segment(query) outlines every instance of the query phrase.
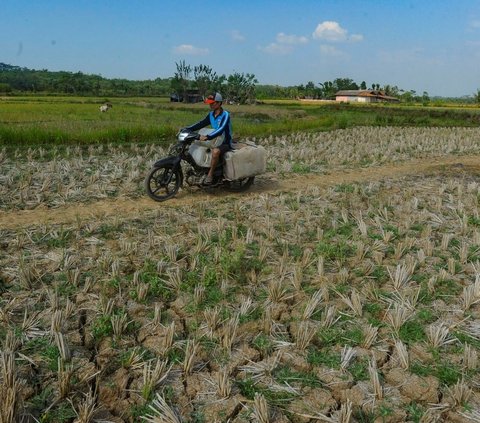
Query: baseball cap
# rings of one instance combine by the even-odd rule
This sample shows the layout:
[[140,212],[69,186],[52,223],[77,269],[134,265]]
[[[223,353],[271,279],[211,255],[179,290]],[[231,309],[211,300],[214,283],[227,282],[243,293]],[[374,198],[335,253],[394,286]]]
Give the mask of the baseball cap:
[[204,103],[209,104],[211,104],[215,102],[223,102],[223,98],[221,94],[217,92],[213,94],[208,96],[204,101]]

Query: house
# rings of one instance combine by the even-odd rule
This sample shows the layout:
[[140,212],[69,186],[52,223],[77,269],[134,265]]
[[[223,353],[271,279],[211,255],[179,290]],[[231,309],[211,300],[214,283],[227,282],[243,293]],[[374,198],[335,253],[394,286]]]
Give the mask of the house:
[[340,90],[335,95],[335,100],[338,102],[357,102],[362,103],[385,102],[399,102],[399,99],[391,96],[386,95],[384,91],[374,90]]

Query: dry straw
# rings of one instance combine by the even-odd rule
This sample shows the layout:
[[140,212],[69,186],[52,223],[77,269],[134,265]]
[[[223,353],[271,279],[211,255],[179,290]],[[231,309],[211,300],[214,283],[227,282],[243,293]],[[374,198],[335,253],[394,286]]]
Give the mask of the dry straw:
[[58,369],[57,373],[58,385],[58,389],[60,398],[62,399],[66,398],[69,394],[71,390],[71,380],[74,373],[74,369],[72,364],[66,363],[63,359],[59,357],[58,360]]
[[291,297],[288,293],[288,289],[284,285],[282,278],[275,279],[271,280],[267,286],[268,301],[273,304],[282,302]]
[[463,379],[458,381],[455,385],[446,388],[449,398],[452,402],[451,406],[456,407],[466,405],[470,399],[473,395],[472,389],[467,385]]
[[146,351],[141,351],[139,347],[134,347],[129,353],[126,358],[123,362],[123,365],[126,369],[139,370],[144,368],[145,364],[143,360],[143,356],[145,352]]
[[165,354],[173,345],[175,332],[175,322],[172,321],[169,325],[165,327],[164,342],[164,350]]
[[78,405],[74,406],[74,410],[77,417],[74,423],[92,423],[95,414],[98,409],[95,396],[90,390],[80,402]]
[[61,359],[66,362],[70,362],[71,358],[71,352],[67,342],[64,336],[61,332],[56,332],[54,336],[55,336],[55,340],[58,350],[59,350]]
[[120,313],[122,314],[117,314],[110,316],[110,319],[114,335],[116,338],[120,338],[122,334],[126,331],[130,322],[128,320],[128,315],[125,313]]
[[480,297],[477,297],[476,292],[476,287],[473,285],[469,285],[465,287],[464,286],[461,298],[461,306],[463,311],[465,312],[470,309],[473,305],[479,302],[480,302]]
[[478,353],[476,349],[469,344],[464,344],[463,363],[464,368],[468,370],[476,370],[478,365]]
[[358,292],[354,289],[353,289],[349,298],[338,292],[337,293],[340,297],[342,301],[343,302],[350,308],[353,313],[353,315],[357,317],[361,317],[363,314],[363,302],[362,298]]
[[144,398],[149,398],[151,392],[152,392],[167,378],[172,367],[171,364],[169,368],[167,361],[163,361],[158,359],[143,363],[143,385],[142,390]]
[[152,322],[154,326],[159,327],[160,327],[161,323],[162,315],[162,307],[161,303],[155,303],[154,306],[154,316]]
[[409,308],[401,304],[395,302],[387,311],[386,316],[387,323],[390,325],[394,333],[398,338],[399,332],[404,323],[412,317],[413,313]]
[[169,406],[164,398],[158,393],[157,393],[155,398],[149,406],[153,413],[152,415],[146,415],[143,419],[150,423],[182,423],[182,421],[176,412]]
[[5,336],[5,339],[3,343],[3,347],[2,349],[4,353],[14,353],[21,345],[21,341],[15,334],[13,330],[8,330]]
[[318,307],[322,301],[324,293],[324,289],[318,289],[307,302],[304,311],[302,315],[302,320],[307,320],[311,318],[315,313],[316,312]]
[[203,321],[200,327],[200,332],[205,335],[209,338],[213,338],[215,332],[219,327],[222,320],[221,311],[220,307],[216,306],[212,308],[209,308],[203,311]]
[[223,328],[223,333],[221,337],[221,346],[228,351],[231,351],[233,344],[236,339],[236,334],[238,329],[239,323],[239,316],[240,315],[236,314],[226,322]]
[[273,374],[274,370],[278,367],[282,354],[281,352],[276,352],[275,355],[270,356],[262,361],[258,362],[249,361],[249,364],[245,365],[239,367],[238,370],[245,373],[252,378],[252,380],[256,382],[261,381],[266,382],[264,381],[272,382],[273,378]]
[[270,423],[270,418],[269,413],[268,404],[264,396],[256,391],[254,398],[253,407],[253,413],[255,420],[259,423]]
[[328,416],[324,414],[316,411],[313,415],[309,414],[297,413],[296,414],[302,417],[313,420],[328,423],[350,423],[352,418],[353,410],[353,405],[350,399],[347,399],[346,402],[342,403],[339,409]]
[[185,348],[185,352],[183,364],[183,370],[186,375],[190,374],[191,373],[193,369],[193,365],[195,360],[198,347],[198,342],[195,340],[188,339],[190,340],[187,340]]
[[349,347],[345,345],[343,349],[342,348],[341,358],[341,362],[340,366],[341,370],[346,371],[349,366],[351,362],[354,358],[356,356],[356,352],[354,348],[350,347]]
[[409,283],[411,275],[405,265],[399,265],[401,264],[397,265],[394,273],[389,269],[391,268],[387,268],[391,281],[395,290],[399,290],[401,289]]
[[368,371],[370,378],[371,383],[373,388],[374,394],[376,400],[382,400],[384,396],[384,393],[382,385],[381,385],[376,363],[375,357],[371,357],[373,358],[369,361]]
[[400,368],[404,370],[408,370],[409,366],[409,357],[407,349],[405,345],[401,340],[397,340],[395,343],[394,352],[394,357],[396,365],[400,367]]
[[307,348],[314,337],[316,335],[317,329],[316,325],[309,321],[302,321],[298,324],[295,336],[295,343],[297,347],[300,351],[304,351]]
[[322,328],[327,329],[328,329],[334,325],[340,318],[340,316],[337,316],[337,310],[335,305],[330,305],[324,312],[321,322],[321,324]]
[[445,324],[442,323],[438,324],[433,324],[429,325],[426,329],[426,334],[428,341],[429,345],[433,348],[439,348],[450,343],[455,342],[455,338],[451,338],[449,335],[449,328]]
[[0,408],[0,422],[13,423],[17,421],[17,412],[20,407],[20,389],[21,387],[17,377],[17,369],[16,369],[14,353],[8,352],[0,352],[0,362],[1,366],[0,379],[0,398],[2,401]]
[[373,325],[369,324],[368,326],[364,327],[363,332],[363,340],[361,344],[361,347],[366,349],[370,349],[371,347],[376,341],[378,334],[378,327],[374,327]]
[[229,398],[232,390],[232,385],[230,381],[228,370],[226,368],[222,368],[216,373],[215,378],[217,386],[217,395],[222,399]]

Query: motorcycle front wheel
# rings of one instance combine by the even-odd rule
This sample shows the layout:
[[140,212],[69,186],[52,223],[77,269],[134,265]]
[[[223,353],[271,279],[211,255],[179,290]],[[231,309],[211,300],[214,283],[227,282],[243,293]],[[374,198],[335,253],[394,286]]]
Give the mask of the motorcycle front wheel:
[[144,182],[146,191],[150,198],[156,201],[164,201],[174,196],[178,191],[182,182],[182,176],[180,171],[174,169],[172,165],[168,164],[165,164],[159,167],[155,167],[151,169]]
[[233,181],[229,181],[226,185],[226,189],[229,191],[236,192],[241,192],[245,191],[253,184],[255,177],[247,177],[249,178],[245,178]]

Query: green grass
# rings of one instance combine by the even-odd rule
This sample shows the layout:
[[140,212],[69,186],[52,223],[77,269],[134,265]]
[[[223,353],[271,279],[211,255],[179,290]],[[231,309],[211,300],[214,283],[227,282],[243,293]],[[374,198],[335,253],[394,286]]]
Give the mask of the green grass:
[[274,352],[274,345],[271,339],[266,335],[262,333],[260,333],[254,338],[252,342],[252,346],[258,350],[264,355],[268,355]]
[[417,319],[416,320],[406,321],[402,326],[399,331],[399,336],[402,341],[407,344],[412,344],[418,342],[426,341],[426,335],[424,329],[425,323]]
[[410,369],[411,373],[418,375],[423,377],[432,375],[438,378],[441,385],[445,385],[449,386],[453,385],[459,381],[462,377],[463,373],[461,368],[457,365],[453,363],[449,362],[445,360],[439,360],[434,363],[430,363],[424,364],[417,361],[411,364],[411,368]]
[[335,352],[330,349],[325,349],[320,350],[316,348],[312,347],[308,351],[307,358],[307,362],[315,366],[325,366],[334,369],[338,369],[341,363],[341,359],[340,354]]
[[310,372],[306,372],[296,371],[291,368],[286,366],[275,369],[274,376],[277,382],[282,385],[288,384],[289,385],[293,385],[297,384],[303,387],[306,386],[313,388],[322,386],[322,383],[314,373]]
[[92,323],[92,334],[95,339],[99,341],[104,338],[113,334],[113,330],[110,318],[110,316],[98,316]]
[[[106,99],[91,97],[74,97],[24,96],[24,97],[2,97],[2,115],[0,119],[0,145],[9,146],[88,144],[107,143],[151,143],[168,144],[179,128],[195,122],[204,117],[208,110],[203,104],[186,104],[170,103],[163,99],[149,97],[141,98],[110,98],[113,107],[108,113],[100,113],[98,108]],[[249,106],[227,106],[233,117],[234,133],[236,137],[253,137],[283,134],[301,131],[320,131],[342,129],[358,126],[477,126],[480,122],[480,112],[474,108],[407,107],[402,105],[311,104],[299,102],[276,102]],[[296,172],[301,173],[307,171],[302,164],[296,164]]]
[[414,402],[413,402],[406,407],[407,414],[411,421],[415,423],[419,423],[420,422],[422,417],[425,413],[425,408],[421,405]]

